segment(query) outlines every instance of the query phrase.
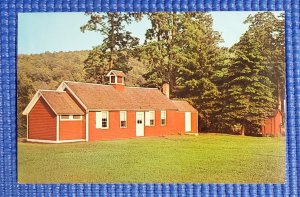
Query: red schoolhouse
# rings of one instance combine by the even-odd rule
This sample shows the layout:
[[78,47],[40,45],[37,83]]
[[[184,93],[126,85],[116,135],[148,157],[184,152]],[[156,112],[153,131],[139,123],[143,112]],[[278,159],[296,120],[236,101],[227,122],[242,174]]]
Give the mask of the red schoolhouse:
[[110,139],[132,138],[146,136],[157,136],[174,135],[188,133],[198,133],[198,111],[186,101],[176,100],[169,99],[169,84],[164,84],[161,91],[156,88],[130,87],[125,86],[125,74],[120,71],[113,70],[108,73],[109,81],[109,85],[65,81],[61,83],[57,90],[39,90],[34,96],[22,114],[27,116],[27,140],[35,142],[56,143],[83,141],[105,140]]

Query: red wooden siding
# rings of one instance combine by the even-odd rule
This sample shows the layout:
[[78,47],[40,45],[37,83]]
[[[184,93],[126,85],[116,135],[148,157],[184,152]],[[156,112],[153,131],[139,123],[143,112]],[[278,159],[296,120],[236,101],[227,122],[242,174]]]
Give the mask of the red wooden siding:
[[[119,111],[109,111],[109,129],[96,129],[96,112],[89,112],[89,140],[93,141],[96,140],[119,139],[126,138],[136,138],[136,111],[127,111],[127,128],[120,128],[120,116]],[[165,127],[161,125],[161,111],[155,111],[155,126],[144,126],[144,136],[155,136],[176,135],[180,133],[184,135],[185,129],[184,112],[171,111],[167,111],[167,119]],[[198,113],[192,113],[192,131],[190,132],[197,133],[198,131]]]
[[40,97],[28,115],[28,139],[50,140],[56,140],[56,115],[48,105],[42,97]]
[[145,126],[144,131],[145,136],[162,136],[176,134],[176,128],[175,130],[174,125],[175,115],[176,111],[167,111],[166,119],[167,117],[166,125],[161,125],[161,111],[155,111],[155,125],[153,126]]
[[122,79],[123,77],[122,76],[118,76],[117,79],[117,83],[122,83],[123,82]]
[[60,128],[59,134],[60,134],[59,140],[70,140],[85,139],[86,134],[85,133],[85,119],[83,116],[83,120],[60,120],[59,126]]
[[269,117],[265,122],[261,129],[262,129],[262,135],[265,136],[277,136],[281,135],[281,130],[282,116],[280,112],[276,112],[278,113],[273,117]]
[[192,128],[191,132],[194,133],[198,133],[198,113],[196,112],[192,112],[191,115],[191,119],[192,122],[191,125],[192,123],[191,127],[192,125],[191,130]]
[[97,129],[96,126],[96,112],[89,112],[89,140],[94,141],[94,140],[109,139],[111,139],[132,138],[136,136],[135,127],[135,112],[133,111],[127,111],[127,128],[120,128],[120,118],[119,111],[110,111],[109,114],[109,128],[107,129]]

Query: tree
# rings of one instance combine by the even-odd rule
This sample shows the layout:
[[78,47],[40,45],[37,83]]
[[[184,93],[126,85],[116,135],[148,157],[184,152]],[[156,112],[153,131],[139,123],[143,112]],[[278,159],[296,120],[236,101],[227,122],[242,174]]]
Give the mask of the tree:
[[144,46],[142,50],[141,57],[143,63],[147,65],[149,68],[148,72],[144,76],[147,81],[145,85],[152,87],[160,87],[164,83],[169,83],[170,87],[170,94],[172,98],[173,94],[176,84],[176,76],[178,64],[176,54],[178,54],[178,39],[177,35],[180,30],[181,19],[183,16],[183,14],[174,12],[169,13],[161,12],[155,13],[148,13],[148,17],[151,22],[151,28],[146,31],[146,38]]
[[177,92],[177,96],[183,98],[187,98],[198,110],[201,114],[205,124],[205,127],[210,127],[214,119],[213,115],[218,109],[218,105],[220,93],[215,82],[214,74],[217,70],[216,69],[221,60],[221,55],[223,51],[219,49],[218,45],[222,40],[220,35],[218,32],[214,31],[212,26],[213,22],[211,15],[203,12],[198,13],[186,13],[182,21],[183,31],[178,35],[180,42],[180,49],[177,57],[179,57],[178,76],[177,83],[178,87]]
[[[103,71],[106,70],[116,69],[121,70],[126,73],[132,68],[128,65],[128,61],[130,56],[130,50],[134,49],[139,43],[139,39],[131,35],[131,32],[125,30],[124,24],[128,24],[132,22],[133,19],[138,19],[141,17],[137,14],[127,13],[108,12],[106,13],[86,13],[87,16],[90,16],[90,20],[86,24],[81,27],[82,32],[88,31],[92,31],[99,32],[103,37],[104,35],[103,43],[93,49],[85,63],[86,79],[92,79],[98,83],[103,82]],[[95,71],[96,73],[90,72]]]
[[[147,73],[144,75],[147,81],[146,86],[161,87],[162,83],[166,82],[170,84],[171,97],[178,97],[179,95],[178,90],[182,96],[183,91],[178,89],[186,85],[183,81],[189,79],[199,80],[201,78],[200,73],[194,72],[194,68],[201,66],[204,70],[207,62],[208,62],[212,59],[206,56],[208,51],[212,51],[217,48],[211,44],[215,45],[218,41],[219,37],[212,29],[212,19],[209,14],[203,12],[199,13],[182,13],[173,12],[169,13],[150,13],[148,16],[151,22],[152,26],[146,33],[146,40],[141,57],[144,63],[148,65],[149,69]],[[190,85],[192,86],[193,80],[189,80]],[[199,72],[202,69],[198,69]]]
[[257,37],[248,30],[241,38],[239,42],[232,48],[234,56],[228,70],[228,78],[222,93],[225,97],[224,98],[223,122],[227,122],[232,125],[240,125],[242,136],[246,132],[249,134],[258,134],[260,126],[266,118],[274,111],[276,104],[276,99],[273,98],[275,87],[268,75],[269,69],[266,59],[267,59],[261,52],[261,43],[257,41]]
[[23,115],[22,114],[22,113],[27,105],[30,101],[32,96],[34,93],[34,88],[32,84],[32,81],[25,76],[24,73],[18,73],[18,85],[17,98],[18,104],[17,111],[18,117],[17,115],[18,132],[18,136],[21,137],[25,137],[26,135],[26,127],[27,117]]
[[261,55],[265,57],[264,61],[268,69],[267,73],[272,82],[276,85],[274,95],[277,101],[277,107],[284,111],[283,106],[285,91],[285,66],[284,43],[284,14],[280,14],[277,18],[272,12],[260,12],[252,16],[253,15],[249,15],[245,22],[245,23],[250,25],[247,33],[253,35],[261,46],[256,50],[260,51]]

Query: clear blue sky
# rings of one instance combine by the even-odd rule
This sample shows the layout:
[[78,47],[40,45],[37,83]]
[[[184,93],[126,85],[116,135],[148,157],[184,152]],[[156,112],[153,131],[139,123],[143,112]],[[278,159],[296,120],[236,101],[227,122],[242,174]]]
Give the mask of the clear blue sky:
[[[57,51],[66,51],[87,50],[92,49],[92,47],[100,44],[103,38],[99,33],[86,31],[85,33],[80,32],[80,27],[88,21],[89,17],[84,15],[81,11],[74,13],[19,13],[18,18],[18,54],[31,54],[42,53],[46,51],[52,52]],[[249,14],[253,14],[256,12],[211,12],[214,22],[213,27],[215,30],[220,32],[224,41],[221,46],[229,47],[238,41],[240,36],[247,30],[248,26],[242,23]],[[142,43],[144,40],[144,35],[146,31],[150,26],[150,23],[146,18],[138,23],[133,23],[126,28],[132,32],[136,36],[140,38]]]

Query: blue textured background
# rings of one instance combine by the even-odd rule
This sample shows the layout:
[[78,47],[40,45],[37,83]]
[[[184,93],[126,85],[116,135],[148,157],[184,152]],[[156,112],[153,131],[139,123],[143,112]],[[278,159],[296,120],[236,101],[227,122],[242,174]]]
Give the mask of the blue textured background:
[[[189,196],[193,195],[200,196],[300,196],[300,172],[300,136],[299,132],[300,122],[300,68],[299,1],[265,0],[246,0],[242,1],[236,0],[122,0],[0,0],[0,55],[1,71],[0,78],[0,197],[5,196],[124,196]],[[17,177],[16,108],[16,90],[17,20],[17,12],[68,12],[91,11],[173,11],[250,11],[265,10],[279,11],[284,10],[286,14],[286,59],[287,93],[287,139],[286,184],[192,184],[17,184]]]

